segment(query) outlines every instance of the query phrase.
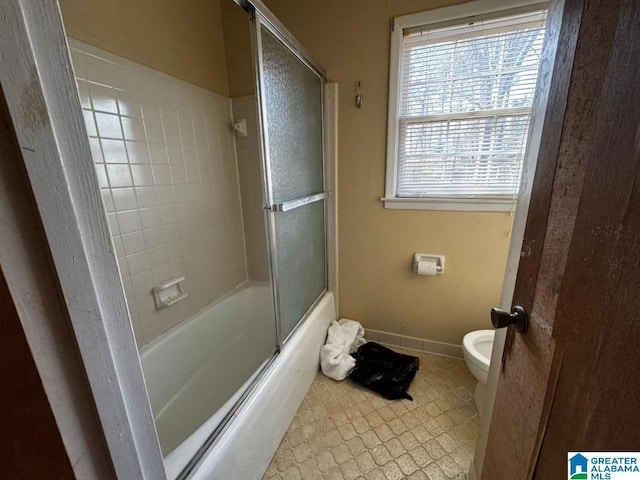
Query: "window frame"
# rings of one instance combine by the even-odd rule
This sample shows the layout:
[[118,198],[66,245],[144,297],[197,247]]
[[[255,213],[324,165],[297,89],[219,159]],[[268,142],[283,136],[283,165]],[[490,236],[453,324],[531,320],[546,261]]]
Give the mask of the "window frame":
[[441,28],[479,19],[497,18],[537,11],[548,8],[548,2],[538,2],[530,0],[477,0],[463,4],[445,7],[403,16],[394,17],[391,31],[389,77],[385,195],[382,199],[385,208],[390,209],[474,211],[513,211],[518,196],[501,198],[470,198],[462,195],[411,197],[397,197],[398,155],[400,115],[399,109],[401,84],[400,77],[402,50],[403,30],[415,27]]

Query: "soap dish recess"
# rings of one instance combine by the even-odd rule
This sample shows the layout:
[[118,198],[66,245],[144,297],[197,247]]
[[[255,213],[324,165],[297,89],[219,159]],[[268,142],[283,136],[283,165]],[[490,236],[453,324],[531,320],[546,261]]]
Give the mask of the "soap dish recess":
[[182,276],[170,279],[158,285],[154,286],[152,290],[156,309],[160,309],[165,308],[174,304],[188,296],[188,294],[184,291],[182,283],[186,278]]

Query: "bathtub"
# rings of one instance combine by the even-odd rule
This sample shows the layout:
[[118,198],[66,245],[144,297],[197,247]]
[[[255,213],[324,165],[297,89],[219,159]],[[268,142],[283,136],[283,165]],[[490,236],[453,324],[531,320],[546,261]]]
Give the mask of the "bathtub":
[[[272,306],[271,289],[267,284],[248,282],[141,349],[140,356],[146,383],[169,479],[175,479],[220,422],[242,396],[250,384],[254,386],[237,412],[194,471],[193,478],[261,478],[318,370],[320,348],[324,342],[328,326],[336,317],[332,293],[326,293],[301,326],[294,332],[281,352],[272,360],[276,343],[274,326],[263,320],[273,312],[265,310],[265,305]],[[227,361],[239,348],[246,352],[239,361]],[[257,379],[257,373],[268,365],[267,370]],[[266,347],[265,336],[274,338]],[[212,389],[210,378],[217,378]]]
[[[237,392],[275,351],[276,342],[274,325],[265,320],[273,318],[271,289],[267,284],[248,281],[141,349],[140,358],[157,430],[169,477],[174,478],[182,469],[215,427],[233,405],[228,398],[237,399]],[[272,341],[264,342],[270,336]]]

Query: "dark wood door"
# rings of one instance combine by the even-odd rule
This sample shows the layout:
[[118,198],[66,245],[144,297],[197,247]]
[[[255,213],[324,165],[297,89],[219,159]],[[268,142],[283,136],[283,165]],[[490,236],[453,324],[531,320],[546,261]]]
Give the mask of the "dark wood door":
[[552,2],[550,18],[562,18],[559,28],[560,42],[553,75],[546,120],[531,199],[513,303],[523,305],[530,312],[531,326],[526,335],[509,330],[481,478],[485,480],[511,480],[567,478],[567,451],[592,450],[640,450],[640,385],[637,372],[640,362],[640,3],[636,0],[578,1]]

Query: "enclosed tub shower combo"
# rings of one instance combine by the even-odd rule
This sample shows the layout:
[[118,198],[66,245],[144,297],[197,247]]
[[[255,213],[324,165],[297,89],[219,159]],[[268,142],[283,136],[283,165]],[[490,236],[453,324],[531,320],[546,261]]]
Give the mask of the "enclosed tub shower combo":
[[253,94],[233,98],[209,91],[70,37],[71,55],[94,162],[120,271],[168,478],[256,478],[266,468],[318,368],[318,353],[329,323],[336,318],[332,284],[334,252],[329,252],[328,231],[334,236],[335,198],[331,198],[331,166],[326,160],[326,121],[324,114],[327,98],[335,100],[335,87],[326,85],[323,71],[305,53],[261,3],[245,2],[244,27],[252,35]]

